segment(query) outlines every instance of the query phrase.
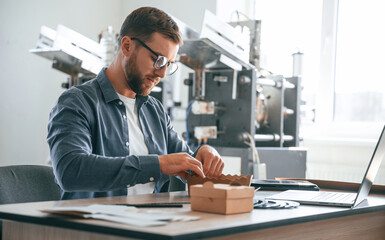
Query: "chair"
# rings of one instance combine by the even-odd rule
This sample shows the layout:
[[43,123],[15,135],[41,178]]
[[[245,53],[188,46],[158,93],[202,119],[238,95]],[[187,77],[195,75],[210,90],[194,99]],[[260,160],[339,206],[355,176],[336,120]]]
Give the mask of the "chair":
[[[40,165],[15,165],[9,166],[0,167],[0,204],[4,204],[28,202],[60,200],[61,193],[59,187],[55,182],[52,167]],[[2,227],[2,223],[0,220],[0,240],[1,240]]]
[[12,166],[8,166],[0,167],[0,204],[31,202],[41,201],[60,200],[61,195],[59,186],[55,182],[52,167],[40,165],[16,165]]

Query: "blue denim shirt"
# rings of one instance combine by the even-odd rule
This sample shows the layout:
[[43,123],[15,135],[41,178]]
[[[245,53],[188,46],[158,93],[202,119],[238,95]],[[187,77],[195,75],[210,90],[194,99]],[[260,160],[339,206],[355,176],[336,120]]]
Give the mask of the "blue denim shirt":
[[73,87],[64,92],[59,98],[55,106],[50,113],[47,141],[50,148],[50,154],[56,180],[62,190],[62,199],[90,198],[127,195],[127,185],[132,185],[156,181],[155,192],[168,191],[169,176],[160,172],[158,155],[182,152],[193,154],[183,140],[179,138],[170,121],[169,117],[160,102],[153,97],[136,95],[136,104],[140,123],[150,155],[130,155],[130,143],[136,139],[129,139],[129,130],[125,117],[126,109],[106,75],[104,68],[96,78],[82,85]]

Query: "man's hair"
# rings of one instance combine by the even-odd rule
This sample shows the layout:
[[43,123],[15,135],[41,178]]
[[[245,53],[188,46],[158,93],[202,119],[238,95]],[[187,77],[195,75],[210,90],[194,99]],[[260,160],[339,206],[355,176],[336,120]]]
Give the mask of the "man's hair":
[[139,39],[145,42],[150,40],[153,33],[157,32],[170,39],[177,44],[181,45],[183,42],[179,29],[175,21],[167,14],[161,10],[151,7],[143,7],[135,10],[127,16],[125,20],[122,25],[119,36],[118,43],[120,48],[122,38],[125,36],[134,37]]

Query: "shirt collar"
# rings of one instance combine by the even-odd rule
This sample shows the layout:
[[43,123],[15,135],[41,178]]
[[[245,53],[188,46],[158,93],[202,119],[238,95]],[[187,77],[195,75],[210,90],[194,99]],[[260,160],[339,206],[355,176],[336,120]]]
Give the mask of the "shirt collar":
[[[106,75],[105,72],[108,68],[104,67],[97,76],[97,81],[99,84],[103,95],[105,100],[107,103],[115,100],[119,100],[120,99],[110,81]],[[137,106],[139,105],[140,106],[144,103],[148,102],[149,98],[149,96],[144,96],[136,94]]]
[[105,100],[107,103],[115,100],[119,100],[119,98],[115,90],[110,81],[106,75],[105,72],[107,69],[108,68],[103,68],[97,76],[97,82],[99,83],[101,91]]

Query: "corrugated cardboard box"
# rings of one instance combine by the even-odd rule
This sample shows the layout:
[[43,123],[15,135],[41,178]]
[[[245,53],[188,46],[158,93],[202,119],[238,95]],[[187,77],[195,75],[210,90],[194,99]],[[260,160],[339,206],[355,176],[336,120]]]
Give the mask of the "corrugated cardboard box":
[[234,186],[227,184],[214,184],[211,182],[207,182],[205,183],[191,186],[190,190],[191,204],[191,208],[192,210],[216,213],[225,214],[230,214],[251,212],[253,209],[253,204],[254,188],[247,186]]
[[193,185],[199,184],[203,184],[206,182],[211,182],[215,184],[233,184],[245,186],[250,186],[252,175],[233,175],[227,174],[229,175],[223,175],[223,174],[218,177],[209,177],[203,178],[198,175],[188,175],[187,174],[186,179],[188,183],[188,188],[189,194],[190,196],[190,187]]

